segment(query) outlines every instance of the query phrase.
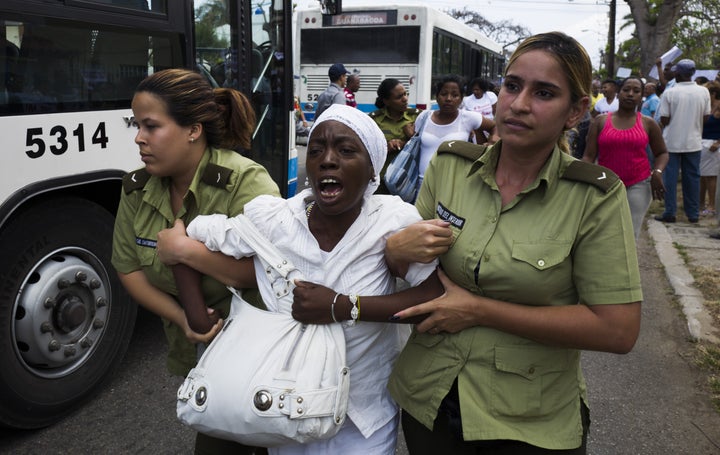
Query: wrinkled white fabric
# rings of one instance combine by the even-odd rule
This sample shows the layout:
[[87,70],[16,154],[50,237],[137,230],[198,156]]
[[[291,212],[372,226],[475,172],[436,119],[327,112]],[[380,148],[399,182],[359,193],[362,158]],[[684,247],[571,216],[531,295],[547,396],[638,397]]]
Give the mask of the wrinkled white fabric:
[[[322,252],[309,228],[305,209],[312,192],[308,189],[287,200],[270,196],[260,196],[246,205],[244,213],[256,226],[302,273],[308,281],[321,284],[343,294],[372,295],[384,295],[394,292],[396,280],[388,270],[384,257],[384,250],[387,238],[404,227],[421,219],[415,207],[404,202],[397,196],[375,195],[365,200],[360,214],[334,249],[330,252]],[[366,438],[393,419],[398,410],[385,387],[394,362],[409,334],[409,326],[405,325],[362,321],[362,301],[359,321],[355,326],[344,326],[347,354],[347,363],[351,372],[350,398],[347,415]],[[197,216],[187,228],[188,236],[203,242],[209,249],[239,258],[254,253],[243,240],[240,233],[231,229],[224,215]],[[411,265],[405,279],[413,286],[425,280],[435,268],[436,263]],[[268,305],[274,301],[272,291],[262,269],[256,271],[261,294]]]
[[380,183],[379,172],[383,167],[387,157],[387,143],[383,133],[373,119],[365,113],[355,108],[344,105],[333,104],[322,113],[315,121],[310,131],[310,139],[312,136],[313,132],[318,125],[329,120],[335,120],[351,128],[358,136],[365,147],[370,157],[373,168],[375,172],[375,177],[369,184],[365,192],[366,198],[373,194],[377,189]]

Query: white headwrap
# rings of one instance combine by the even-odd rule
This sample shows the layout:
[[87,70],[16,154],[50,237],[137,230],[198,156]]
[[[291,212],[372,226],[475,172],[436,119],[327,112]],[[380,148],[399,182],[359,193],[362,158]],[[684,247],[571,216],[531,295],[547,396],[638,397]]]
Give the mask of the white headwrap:
[[329,120],[335,120],[351,128],[358,136],[368,152],[375,173],[375,177],[374,181],[370,181],[365,192],[365,197],[368,197],[374,193],[380,184],[380,178],[379,174],[383,167],[387,156],[387,143],[383,133],[373,119],[367,114],[355,108],[339,104],[333,104],[322,113],[315,121],[310,131],[309,136],[311,137],[315,128],[320,124]]

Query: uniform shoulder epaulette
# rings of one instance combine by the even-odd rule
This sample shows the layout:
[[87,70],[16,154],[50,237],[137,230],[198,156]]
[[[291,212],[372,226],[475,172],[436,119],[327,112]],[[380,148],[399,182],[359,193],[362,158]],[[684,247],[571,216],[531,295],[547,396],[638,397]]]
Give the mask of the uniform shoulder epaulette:
[[382,114],[382,110],[380,109],[376,109],[378,110],[373,111],[368,114],[371,118],[374,118]]
[[414,114],[418,115],[423,112],[423,111],[417,108],[407,108],[406,111],[407,113]]
[[128,194],[132,192],[143,188],[152,175],[144,168],[129,172],[123,178],[122,182],[123,188],[125,193]]
[[230,177],[233,172],[232,169],[212,163],[208,163],[201,177],[202,182],[212,186],[223,188],[228,184]]
[[447,153],[458,155],[472,161],[478,160],[487,149],[488,145],[480,145],[465,141],[457,140],[453,141],[447,141],[442,143],[439,147],[437,151],[438,154]]
[[584,182],[593,185],[606,192],[618,181],[619,177],[612,171],[604,167],[583,161],[577,160],[570,163],[566,169],[562,173],[561,178],[569,180]]

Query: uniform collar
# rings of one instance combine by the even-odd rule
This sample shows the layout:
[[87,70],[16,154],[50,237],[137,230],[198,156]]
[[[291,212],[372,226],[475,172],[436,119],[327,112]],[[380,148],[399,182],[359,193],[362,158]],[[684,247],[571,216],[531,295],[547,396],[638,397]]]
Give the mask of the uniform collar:
[[[407,109],[402,113],[401,120],[405,120],[412,121],[412,117],[410,115],[411,109]],[[386,118],[394,120],[389,114],[387,107],[383,107],[382,109],[381,107],[381,115],[385,118]]]
[[[143,200],[157,209],[165,217],[169,220],[173,220],[175,216],[172,212],[168,194],[169,192],[170,179],[167,177],[161,177],[151,176],[144,188],[144,195]],[[194,175],[189,188],[185,203],[189,203],[189,197],[197,204],[198,196],[198,189],[201,175],[214,153],[213,148],[207,148],[203,154]],[[181,217],[187,212],[186,208],[182,208],[176,217]]]
[[201,177],[212,157],[216,156],[216,151],[212,148],[208,146],[204,152],[195,172],[195,174],[189,188],[188,192],[193,195],[196,201],[198,200],[199,192],[199,188]]
[[[574,158],[566,154],[556,145],[548,159],[540,171],[534,182],[529,185],[521,194],[525,194],[539,188],[542,189],[551,189],[556,185],[562,174],[567,167]],[[495,173],[502,146],[502,141],[500,140],[489,148],[481,157],[472,164],[468,173],[467,178],[476,173],[492,188],[497,190],[497,185],[495,179]]]

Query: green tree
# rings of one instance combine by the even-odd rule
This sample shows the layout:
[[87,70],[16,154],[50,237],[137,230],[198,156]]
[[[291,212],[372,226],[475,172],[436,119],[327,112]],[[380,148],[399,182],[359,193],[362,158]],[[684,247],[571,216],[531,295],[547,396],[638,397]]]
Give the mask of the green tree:
[[637,69],[643,74],[647,74],[654,65],[656,58],[661,55],[673,45],[677,45],[683,52],[683,57],[695,60],[698,67],[713,68],[720,66],[720,56],[714,51],[720,43],[720,0],[692,0],[688,1],[674,0],[625,0],[630,7],[632,24],[636,27],[631,39],[621,44],[618,54],[618,60],[621,66]]
[[492,40],[505,45],[517,43],[522,39],[531,35],[531,33],[527,27],[513,23],[512,21],[504,20],[497,22],[491,22],[478,12],[469,9],[465,6],[462,10],[456,9],[447,10],[447,14],[480,31]]
[[720,0],[692,0],[684,3],[679,20],[673,29],[672,42],[677,44],[684,52],[683,57],[694,59],[698,68],[720,68],[720,53],[716,52],[720,44]]
[[640,69],[646,75],[653,65],[657,57],[670,48],[672,29],[679,17],[683,0],[624,0],[628,3],[636,30],[635,35],[640,45]]
[[228,46],[226,40],[218,36],[217,30],[222,26],[229,23],[228,16],[227,0],[212,0],[198,6],[195,10],[195,32],[196,46],[202,48],[224,48]]

